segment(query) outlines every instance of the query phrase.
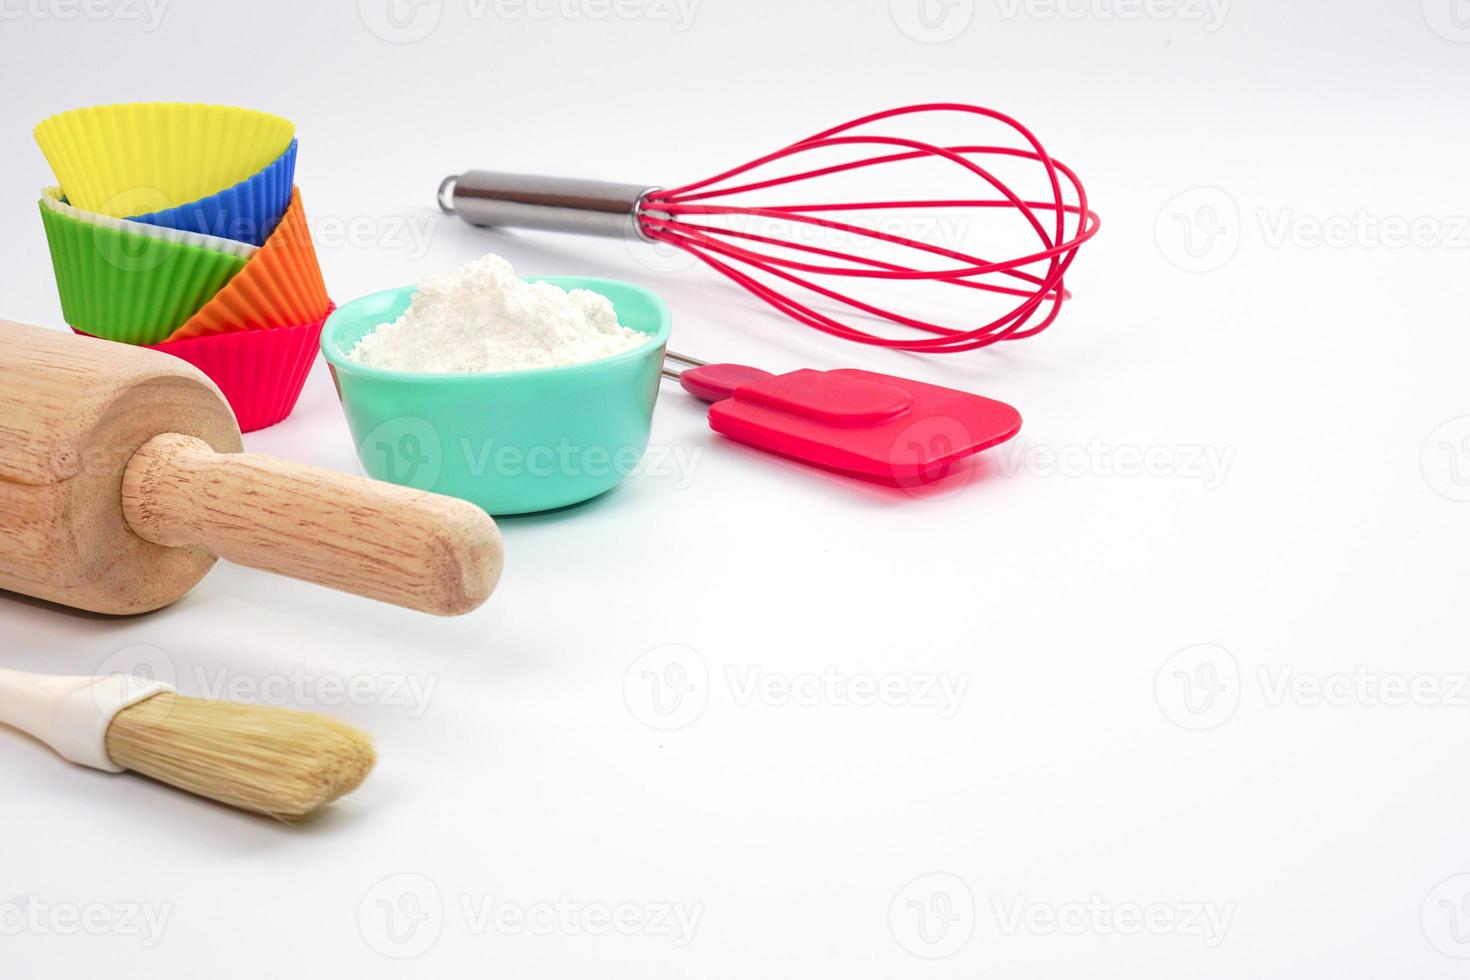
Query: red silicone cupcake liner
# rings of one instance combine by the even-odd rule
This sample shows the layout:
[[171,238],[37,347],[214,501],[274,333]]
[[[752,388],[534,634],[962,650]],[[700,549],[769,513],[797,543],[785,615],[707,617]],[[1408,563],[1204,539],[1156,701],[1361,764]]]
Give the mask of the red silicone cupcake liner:
[[[298,326],[237,332],[161,343],[149,347],[183,359],[198,368],[218,386],[233,409],[242,432],[256,431],[278,423],[290,415],[296,404],[319,349],[319,338],[326,319],[324,315],[320,320]],[[330,305],[327,315],[336,307]]]

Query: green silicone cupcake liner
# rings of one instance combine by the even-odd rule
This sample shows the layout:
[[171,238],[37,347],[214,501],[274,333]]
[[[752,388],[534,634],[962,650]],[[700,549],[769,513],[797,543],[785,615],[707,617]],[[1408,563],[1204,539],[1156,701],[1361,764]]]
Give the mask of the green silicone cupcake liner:
[[47,237],[64,318],[69,326],[93,335],[130,344],[160,343],[194,314],[245,266],[246,260],[239,256],[83,221],[41,204],[39,208]]

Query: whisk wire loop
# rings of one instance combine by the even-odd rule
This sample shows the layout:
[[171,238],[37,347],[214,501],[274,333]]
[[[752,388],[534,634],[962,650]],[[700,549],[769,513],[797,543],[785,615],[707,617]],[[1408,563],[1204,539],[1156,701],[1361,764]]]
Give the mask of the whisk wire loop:
[[[683,249],[788,317],[830,334],[870,345],[928,353],[962,352],[1037,334],[1052,324],[1070,297],[1063,280],[1082,245],[1096,235],[1100,222],[1076,173],[1050,156],[1030,130],[1002,112],[960,103],[929,103],[887,110],[851,120],[703,180],[646,194],[637,217],[640,232],[650,239]],[[984,184],[995,196],[956,196],[820,203],[739,204],[728,199],[866,169],[935,159]],[[1022,256],[994,259],[832,216],[938,209],[974,209],[981,213],[1013,212],[1021,217],[1039,245]],[[1008,310],[981,326],[959,327],[938,323],[854,296],[838,284],[858,279],[951,285],[1018,301]],[[980,144],[942,145],[902,136],[852,132],[878,122],[927,113],[962,113],[1001,123],[1023,138],[1024,146]],[[989,157],[1041,165],[1051,200],[1024,198],[981,161]],[[796,172],[752,179],[761,168],[811,152],[876,149],[876,153]],[[821,310],[779,288],[782,282],[868,318],[929,336],[880,334]],[[830,235],[851,247],[830,247],[772,233],[784,228]],[[885,259],[857,253],[856,247],[888,246],[895,253]],[[775,229],[751,230],[750,222],[770,222]]]

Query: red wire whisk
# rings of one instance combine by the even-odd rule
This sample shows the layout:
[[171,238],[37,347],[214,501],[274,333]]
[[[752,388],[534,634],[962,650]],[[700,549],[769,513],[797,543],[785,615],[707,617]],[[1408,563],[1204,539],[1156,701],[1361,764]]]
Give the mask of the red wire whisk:
[[[923,353],[955,353],[1033,336],[1054,323],[1070,296],[1064,279],[1082,245],[1098,233],[1099,221],[1075,172],[1049,154],[1032,132],[1005,113],[964,103],[930,103],[877,112],[820,132],[712,177],[673,188],[475,170],[447,178],[439,186],[440,206],[474,224],[632,237],[685,251],[793,320],[849,341]],[[903,124],[939,121],[987,129],[986,138],[961,135],[931,141],[904,134]]]

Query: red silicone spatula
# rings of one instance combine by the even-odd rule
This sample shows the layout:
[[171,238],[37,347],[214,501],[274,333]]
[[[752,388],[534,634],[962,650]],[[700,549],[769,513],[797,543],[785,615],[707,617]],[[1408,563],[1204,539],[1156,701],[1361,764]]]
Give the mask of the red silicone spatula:
[[957,461],[1010,439],[1020,430],[1021,416],[1011,405],[969,393],[897,377],[853,369],[822,371],[804,369],[779,375],[739,364],[710,364],[670,352],[666,358],[689,366],[678,372],[665,368],[664,375],[677,379],[685,390],[711,404],[708,418],[712,428],[725,436],[769,452],[872,481],[905,486],[941,479]]

